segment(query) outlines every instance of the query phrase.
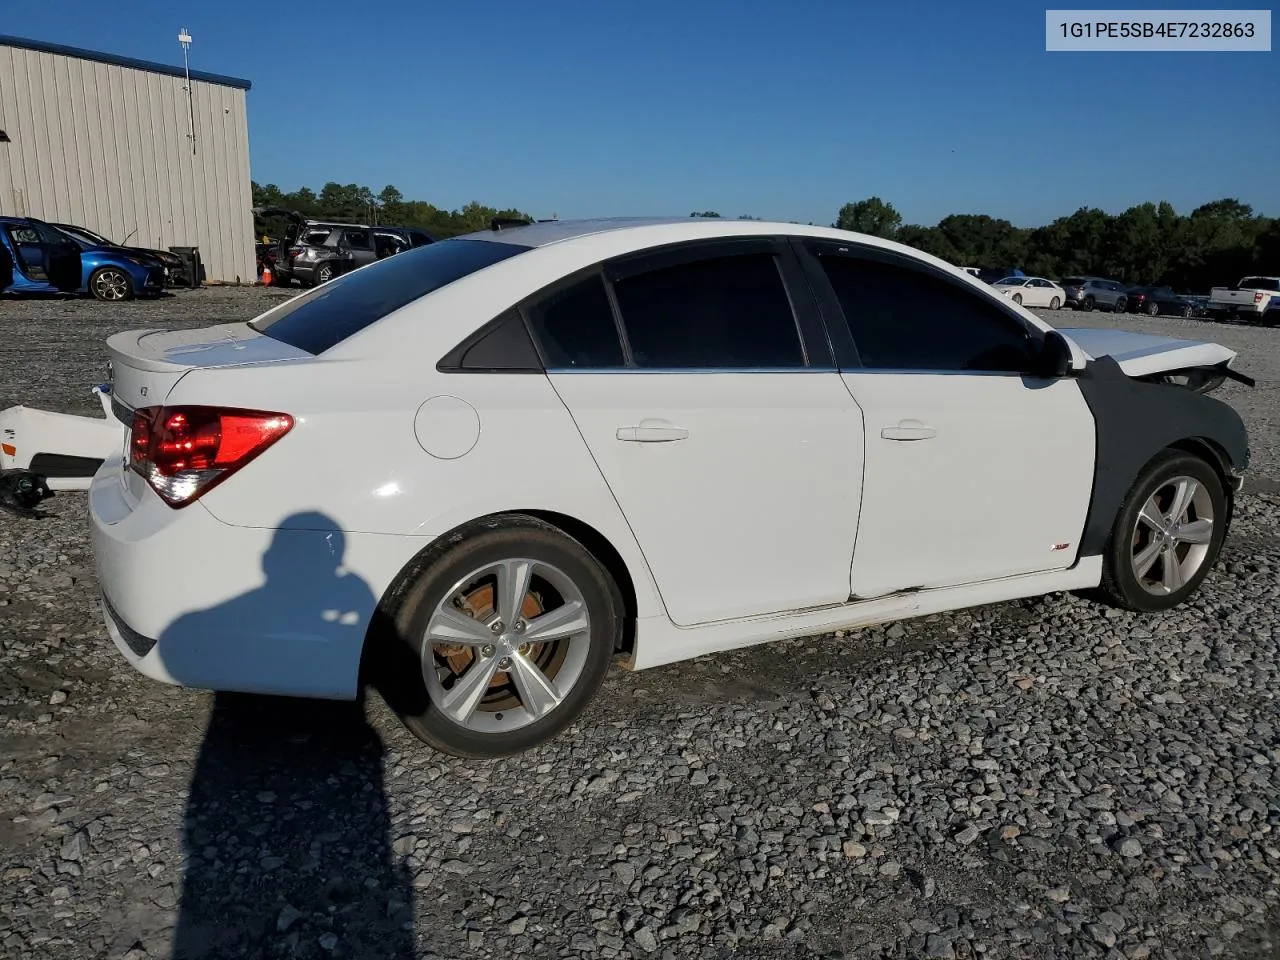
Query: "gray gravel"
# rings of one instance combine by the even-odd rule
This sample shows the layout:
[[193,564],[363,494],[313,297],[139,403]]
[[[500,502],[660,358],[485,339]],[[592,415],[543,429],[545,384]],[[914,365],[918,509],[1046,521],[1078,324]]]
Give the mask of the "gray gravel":
[[[457,763],[421,748],[374,698],[362,706],[213,695],[161,686],[125,668],[100,627],[81,495],[58,495],[45,521],[0,520],[0,955],[7,958],[282,957],[860,957],[1275,957],[1280,949],[1280,742],[1275,695],[1280,674],[1280,463],[1276,427],[1280,332],[1129,318],[1124,325],[1220,339],[1243,350],[1242,369],[1269,381],[1254,392],[1224,389],[1250,422],[1258,463],[1222,562],[1191,606],[1165,616],[1133,617],[1061,595],[767,646],[635,674],[613,673],[589,715],[552,745],[510,761]],[[122,328],[250,317],[272,301],[270,291],[204,290],[122,307],[55,301],[0,304],[0,407],[16,402],[90,413],[104,334]],[[1060,325],[1110,323],[1112,317],[1055,314]]]

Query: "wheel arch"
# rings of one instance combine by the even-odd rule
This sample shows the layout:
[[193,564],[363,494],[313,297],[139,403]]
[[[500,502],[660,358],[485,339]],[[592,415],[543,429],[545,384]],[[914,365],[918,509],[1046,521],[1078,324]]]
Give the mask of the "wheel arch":
[[370,654],[388,639],[394,639],[395,618],[407,592],[420,574],[455,545],[473,533],[500,527],[505,519],[512,516],[532,517],[555,528],[582,544],[605,569],[617,587],[624,604],[623,630],[616,653],[621,655],[624,666],[630,666],[635,657],[637,598],[633,574],[618,550],[606,536],[589,523],[569,515],[549,510],[513,508],[490,513],[461,522],[420,549],[395,575],[378,600],[364,639],[360,667],[363,686],[371,667]]

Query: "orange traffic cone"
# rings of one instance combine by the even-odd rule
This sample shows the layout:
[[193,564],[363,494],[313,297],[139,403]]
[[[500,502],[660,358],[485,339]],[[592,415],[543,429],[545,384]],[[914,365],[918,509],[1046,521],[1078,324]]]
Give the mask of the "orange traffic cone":
[[264,265],[261,277],[261,283],[265,286],[271,286],[273,283],[273,277],[269,266],[264,264]]

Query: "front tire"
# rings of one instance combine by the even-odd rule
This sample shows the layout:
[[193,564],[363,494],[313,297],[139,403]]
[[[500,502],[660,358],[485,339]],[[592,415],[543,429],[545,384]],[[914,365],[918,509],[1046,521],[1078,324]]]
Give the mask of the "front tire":
[[1167,450],[1152,460],[1141,472],[1122,505],[1103,553],[1104,568],[1100,591],[1103,602],[1132,611],[1157,612],[1179,606],[1200,586],[1221,552],[1228,521],[1229,502],[1219,476],[1205,460],[1181,451]]
[[1017,304],[1021,305],[1023,301],[1022,294],[1015,293],[1012,297],[1013,302]]
[[1123,313],[1127,312],[1127,301],[1121,297],[1114,305],[1112,309],[1114,313]]
[[480,759],[512,755],[545,743],[567,728],[583,711],[602,682],[621,637],[625,605],[615,581],[586,547],[554,526],[527,515],[505,515],[479,523],[472,532],[429,553],[396,612],[383,675],[395,686],[387,701],[414,735],[436,750],[455,756]]
[[117,267],[108,266],[99,268],[92,273],[89,280],[89,290],[96,299],[107,302],[119,302],[134,299],[135,293],[131,278],[125,271]]

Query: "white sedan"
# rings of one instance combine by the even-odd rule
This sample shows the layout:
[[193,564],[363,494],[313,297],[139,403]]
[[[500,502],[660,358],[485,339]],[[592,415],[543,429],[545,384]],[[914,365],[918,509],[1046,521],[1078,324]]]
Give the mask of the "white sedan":
[[279,305],[252,321],[184,331],[134,331],[109,338],[121,448],[98,469],[89,491],[93,542],[107,628],[124,658],[155,680],[210,689],[354,699],[368,676],[421,740],[451,754],[485,758],[527,749],[564,730],[594,695],[612,661],[637,670],[752,644],[1060,591],[1092,589],[1108,602],[1139,611],[1165,610],[1188,599],[1218,558],[1249,448],[1241,418],[1201,390],[1231,375],[1234,353],[1218,345],[1101,330],[1059,331],[961,270],[901,244],[833,229],[789,224],[685,218],[508,224],[389,257]]
[[1002,295],[1010,298],[1013,302],[1029,307],[1046,307],[1053,310],[1059,309],[1066,301],[1066,292],[1062,287],[1049,280],[1040,277],[1010,276],[994,282],[993,288]]

